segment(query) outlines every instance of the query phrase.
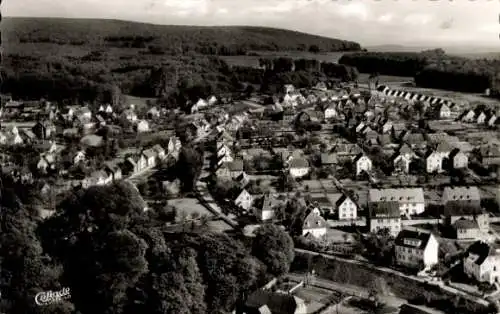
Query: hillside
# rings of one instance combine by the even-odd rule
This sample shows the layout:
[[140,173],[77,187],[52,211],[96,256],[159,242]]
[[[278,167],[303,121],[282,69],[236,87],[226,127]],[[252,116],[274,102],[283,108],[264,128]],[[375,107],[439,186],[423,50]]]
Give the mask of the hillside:
[[10,44],[23,43],[48,43],[62,45],[91,46],[95,47],[148,48],[154,53],[185,53],[189,51],[205,54],[235,55],[244,54],[251,51],[307,51],[313,46],[323,52],[360,50],[360,45],[354,42],[335,39],[282,29],[244,26],[195,26],[161,25],[115,20],[83,19],[39,18],[11,18],[7,17],[2,20],[2,37],[3,41]]

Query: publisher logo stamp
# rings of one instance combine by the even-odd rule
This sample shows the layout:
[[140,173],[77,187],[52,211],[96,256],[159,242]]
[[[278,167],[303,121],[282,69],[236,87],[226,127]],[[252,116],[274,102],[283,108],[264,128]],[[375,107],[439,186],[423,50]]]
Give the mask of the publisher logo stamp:
[[63,288],[62,290],[58,291],[45,291],[37,293],[35,297],[35,302],[37,305],[42,306],[57,303],[70,298],[71,297],[70,288]]

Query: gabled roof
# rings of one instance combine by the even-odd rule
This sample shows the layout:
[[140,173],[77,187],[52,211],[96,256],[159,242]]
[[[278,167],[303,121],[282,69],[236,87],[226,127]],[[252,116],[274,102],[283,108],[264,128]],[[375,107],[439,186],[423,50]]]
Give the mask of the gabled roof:
[[355,163],[361,159],[363,157],[368,157],[366,158],[371,159],[363,153],[359,153],[353,160],[354,164]]
[[289,163],[289,167],[292,168],[308,168],[309,166],[309,161],[308,163],[307,159],[301,158],[292,158]]
[[404,229],[398,234],[395,240],[395,245],[400,246],[412,248],[416,248],[422,250],[426,248],[428,242],[432,235],[430,232],[421,232]]
[[452,148],[451,145],[447,142],[440,142],[436,148],[436,152],[444,153],[448,153],[451,152]]
[[337,157],[335,154],[331,153],[322,153],[321,156],[321,162],[323,165],[332,164],[337,164],[338,162]]
[[146,157],[147,158],[152,158],[156,157],[157,154],[156,153],[153,149],[147,149],[142,152]]
[[453,225],[455,229],[479,229],[479,226],[477,222],[473,220],[462,218],[461,218],[456,221],[455,222]]
[[399,188],[395,189],[370,189],[368,195],[368,202],[385,202],[389,201],[400,202],[405,202],[422,203],[425,201],[424,196],[424,192],[422,188]]
[[304,221],[303,225],[303,229],[318,229],[327,228],[327,223],[325,219],[324,218],[313,211],[311,211],[307,216]]
[[485,242],[479,241],[478,241],[469,246],[469,247],[466,252],[464,258],[472,258],[477,265],[482,265],[484,262],[489,256],[493,256],[498,255],[497,248],[499,247],[491,245]]
[[385,202],[370,202],[368,209],[368,217],[373,218],[400,218],[399,202],[394,201],[389,201]]

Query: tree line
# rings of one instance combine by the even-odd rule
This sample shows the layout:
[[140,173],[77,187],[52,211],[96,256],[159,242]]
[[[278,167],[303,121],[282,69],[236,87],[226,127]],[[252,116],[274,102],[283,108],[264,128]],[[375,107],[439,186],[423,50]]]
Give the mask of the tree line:
[[354,66],[361,72],[366,73],[378,73],[384,75],[409,76],[414,77],[415,82],[418,86],[466,92],[476,92],[480,93],[484,92],[487,88],[491,88],[494,92],[499,90],[498,80],[495,79],[500,69],[500,60],[490,59],[472,59],[448,55],[441,49],[436,49],[419,52],[402,52],[398,53],[386,52],[367,52],[347,54],[341,57],[338,63]]

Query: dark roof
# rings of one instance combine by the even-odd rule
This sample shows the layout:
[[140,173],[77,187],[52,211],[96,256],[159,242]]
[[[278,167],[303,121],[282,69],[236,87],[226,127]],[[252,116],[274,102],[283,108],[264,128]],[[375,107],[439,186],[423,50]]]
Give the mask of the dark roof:
[[303,229],[310,229],[323,228],[327,228],[327,224],[325,219],[321,216],[315,213],[316,212],[312,212],[307,215],[307,216],[304,221],[303,225]]
[[421,232],[403,229],[398,235],[395,240],[395,245],[407,247],[412,248],[425,249],[430,238],[432,233],[425,232]]
[[469,247],[466,252],[465,257],[466,258],[468,258],[470,254],[473,254],[478,256],[478,257],[475,261],[476,265],[481,265],[486,259],[488,256],[497,254],[496,253],[496,248],[486,243],[481,241],[477,241],[470,246]]
[[393,218],[400,217],[399,203],[396,201],[389,201],[385,202],[372,202],[369,204],[369,208],[368,215],[370,218],[377,218],[382,217]]
[[455,229],[478,229],[479,227],[477,222],[476,221],[463,218],[460,218],[453,224]]
[[298,298],[294,297],[293,295],[277,293],[269,291],[261,290],[257,290],[248,297],[246,301],[245,306],[253,309],[258,309],[265,305],[271,310],[271,313],[282,314],[294,314],[298,306],[297,301],[300,302]]
[[309,166],[309,161],[308,163],[307,159],[301,158],[292,158],[289,163],[289,167],[292,168],[308,168]]
[[335,154],[329,153],[322,153],[321,156],[321,162],[323,165],[328,164],[337,164],[338,162],[337,157]]
[[448,201],[444,206],[443,210],[443,214],[448,217],[453,216],[470,216],[482,214],[482,210],[480,206],[480,201],[474,200],[476,201],[462,200],[456,200],[452,201]]

